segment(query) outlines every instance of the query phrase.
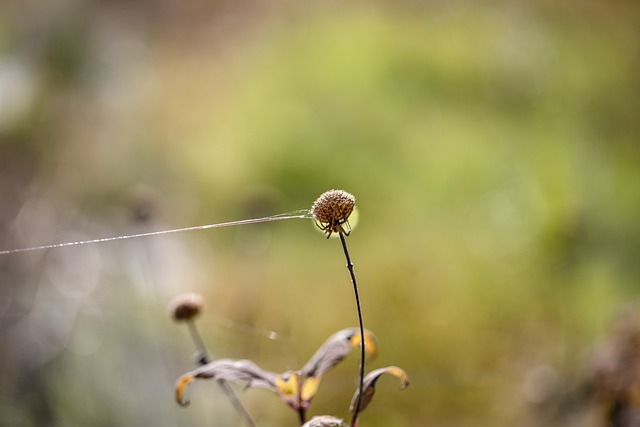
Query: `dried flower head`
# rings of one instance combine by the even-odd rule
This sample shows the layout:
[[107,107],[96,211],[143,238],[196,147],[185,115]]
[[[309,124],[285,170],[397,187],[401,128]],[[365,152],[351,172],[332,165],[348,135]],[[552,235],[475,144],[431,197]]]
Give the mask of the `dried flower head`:
[[204,306],[204,300],[202,296],[195,293],[189,293],[187,294],[182,294],[175,297],[168,305],[169,312],[175,321],[188,321],[190,320],[201,312]]
[[[351,194],[342,190],[329,190],[319,196],[312,206],[311,211],[312,216],[318,227],[330,237],[332,233],[343,233],[347,236],[351,230],[348,219],[355,207],[355,197]],[[342,227],[346,224],[346,230]]]

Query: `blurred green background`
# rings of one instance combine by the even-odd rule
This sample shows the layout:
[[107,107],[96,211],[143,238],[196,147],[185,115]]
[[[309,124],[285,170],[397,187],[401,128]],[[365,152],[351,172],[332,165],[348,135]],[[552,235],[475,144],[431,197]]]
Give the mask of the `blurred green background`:
[[[602,426],[603,411],[573,393],[589,372],[592,348],[609,336],[616,315],[637,297],[640,272],[640,119],[640,7],[632,1],[444,2],[205,2],[72,0],[23,2],[10,0],[0,3],[0,250],[244,219],[306,208],[325,190],[338,187],[356,195],[360,221],[348,240],[360,285],[365,324],[380,340],[380,353],[367,369],[397,364],[408,372],[412,386],[399,393],[397,379],[383,377],[372,405],[361,416],[360,426]],[[204,295],[207,306],[198,323],[214,357],[248,358],[276,373],[299,368],[331,332],[357,324],[353,293],[338,240],[325,240],[310,220],[295,220],[0,256],[0,426],[241,426],[239,418],[214,383],[196,383],[189,389],[190,409],[175,405],[172,384],[192,366],[193,345],[185,328],[172,322],[165,307],[176,294],[195,291]],[[348,404],[356,385],[357,352],[325,377],[309,413],[348,417]],[[296,425],[296,415],[268,391],[236,389],[261,427]]]

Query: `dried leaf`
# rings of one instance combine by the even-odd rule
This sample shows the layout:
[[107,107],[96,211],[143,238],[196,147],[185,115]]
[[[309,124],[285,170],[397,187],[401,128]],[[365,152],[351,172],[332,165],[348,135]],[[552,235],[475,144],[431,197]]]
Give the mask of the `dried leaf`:
[[[301,372],[306,377],[320,377],[341,362],[349,353],[353,347],[359,346],[360,342],[360,332],[358,328],[347,328],[339,331],[330,336],[303,367]],[[365,330],[365,351],[374,357],[377,353],[377,341],[372,332]]]
[[284,398],[291,399],[297,397],[299,392],[300,386],[300,377],[298,373],[294,372],[289,372],[278,376],[275,380],[275,384],[278,391],[282,394]]
[[[363,385],[363,393],[359,407],[359,411],[363,411],[370,403],[375,393],[375,384],[382,374],[387,373],[394,375],[402,381],[401,390],[404,390],[410,384],[408,376],[404,370],[395,366],[389,366],[372,371],[364,378]],[[350,407],[350,412],[354,412],[359,393],[359,388],[353,396]]]
[[301,389],[301,383],[302,379],[299,372],[288,371],[278,376],[275,381],[276,391],[282,400],[295,410],[298,410],[302,404],[300,397]]
[[278,388],[276,382],[278,375],[272,372],[266,371],[261,368],[251,361],[246,360],[220,359],[213,362],[209,363],[187,373],[180,377],[176,383],[176,400],[182,406],[188,406],[189,402],[184,400],[184,393],[188,384],[197,379],[211,379],[227,381],[240,384],[244,384],[248,387],[257,387],[266,388],[278,393]]
[[347,426],[342,419],[331,416],[315,416],[309,421],[305,423],[302,427],[347,427]]
[[184,374],[186,375],[181,376],[176,383],[176,400],[180,406],[187,407],[191,403],[187,400],[184,400],[184,393],[188,384],[194,380],[193,376],[188,374]]
[[[301,405],[307,406],[315,395],[318,389],[321,377],[344,359],[350,353],[351,349],[360,345],[361,339],[359,328],[348,328],[339,331],[330,336],[321,346],[311,358],[304,366],[300,372],[305,380],[302,385],[301,398]],[[374,357],[377,353],[377,341],[372,332],[365,330],[365,351]]]
[[320,381],[320,377],[312,377],[305,380],[301,392],[301,398],[303,402],[310,402],[317,392],[319,385]]

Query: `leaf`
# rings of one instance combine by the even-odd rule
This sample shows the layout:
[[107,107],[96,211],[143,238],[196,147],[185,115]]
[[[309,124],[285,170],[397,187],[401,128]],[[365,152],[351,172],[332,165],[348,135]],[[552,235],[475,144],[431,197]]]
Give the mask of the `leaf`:
[[[333,368],[345,358],[350,353],[351,349],[360,345],[361,339],[359,328],[348,328],[339,331],[330,336],[321,346],[301,370],[302,377],[306,378],[302,385],[301,398],[301,405],[307,406],[315,395],[318,389],[321,378],[321,376]],[[371,331],[365,329],[364,333],[365,343],[365,351],[374,357],[377,353],[377,340]]]
[[295,372],[286,373],[276,378],[275,383],[277,388],[284,397],[290,399],[297,397],[299,392],[300,384],[300,378],[299,374]]
[[[339,331],[330,336],[322,345],[304,366],[301,371],[305,377],[320,377],[341,362],[349,353],[353,347],[359,346],[361,338],[359,328],[348,328]],[[377,353],[377,341],[372,332],[365,330],[365,351],[374,357]]]
[[342,419],[331,416],[315,416],[309,421],[305,423],[302,427],[347,427],[347,426]]
[[247,388],[254,387],[266,388],[278,393],[278,388],[276,382],[278,375],[272,372],[264,370],[251,361],[247,360],[220,359],[202,366],[183,375],[176,381],[176,400],[182,406],[188,406],[189,402],[183,399],[188,384],[197,379],[211,379],[227,381],[240,384],[244,384]]
[[[359,407],[359,412],[364,410],[370,403],[375,393],[375,384],[382,374],[387,373],[394,375],[402,381],[401,390],[407,388],[410,383],[408,376],[404,370],[395,366],[389,366],[372,371],[363,379],[363,393]],[[350,412],[354,412],[359,393],[359,389],[357,389],[352,399],[350,407]]]
[[[288,371],[278,376],[275,381],[276,391],[280,398],[292,408],[296,410],[300,409],[303,404],[300,398],[301,394],[301,384],[302,378],[299,372]],[[304,390],[304,385],[302,385],[302,390]]]
[[314,397],[317,392],[319,385],[320,381],[320,377],[312,377],[305,380],[301,392],[301,398],[303,402],[309,402]]
[[186,388],[188,384],[194,380],[193,376],[188,374],[184,374],[186,375],[181,376],[176,383],[175,390],[176,388],[176,400],[180,406],[185,407],[189,406],[190,402],[188,400],[184,400],[184,393]]

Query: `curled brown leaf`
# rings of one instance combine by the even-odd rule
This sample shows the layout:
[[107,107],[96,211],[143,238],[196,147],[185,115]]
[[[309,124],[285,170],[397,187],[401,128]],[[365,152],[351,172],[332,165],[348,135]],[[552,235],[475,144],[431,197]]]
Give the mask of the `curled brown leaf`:
[[[331,335],[319,348],[300,371],[304,380],[302,387],[301,395],[302,405],[307,407],[317,392],[322,375],[332,369],[345,358],[350,353],[351,349],[360,345],[361,339],[359,328],[354,327],[341,330]],[[364,338],[366,352],[372,356],[377,355],[377,340],[371,331],[365,330]]]
[[184,400],[184,394],[188,385],[193,381],[197,379],[211,379],[227,381],[251,387],[267,388],[278,393],[278,388],[275,383],[278,375],[272,372],[264,370],[250,360],[220,359],[202,366],[183,375],[176,381],[176,400],[182,406],[187,406],[189,402]]
[[[375,385],[381,375],[387,373],[395,376],[401,380],[401,390],[404,390],[410,383],[408,376],[404,370],[396,366],[390,366],[378,369],[371,372],[364,378],[363,387],[363,393],[359,407],[359,412],[363,411],[370,403],[375,393]],[[357,389],[351,401],[350,410],[353,414],[358,398],[359,392]]]
[[[328,338],[304,366],[301,371],[304,376],[309,377],[320,377],[330,370],[343,360],[349,353],[353,347],[359,346],[361,340],[359,329],[354,327],[341,330],[335,333]],[[372,356],[377,355],[377,340],[371,331],[365,330],[365,350]]]

